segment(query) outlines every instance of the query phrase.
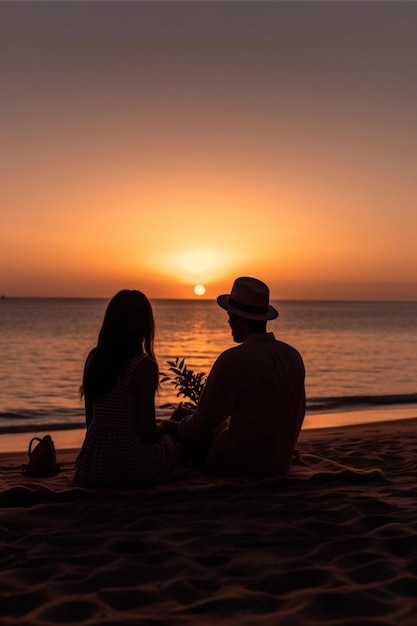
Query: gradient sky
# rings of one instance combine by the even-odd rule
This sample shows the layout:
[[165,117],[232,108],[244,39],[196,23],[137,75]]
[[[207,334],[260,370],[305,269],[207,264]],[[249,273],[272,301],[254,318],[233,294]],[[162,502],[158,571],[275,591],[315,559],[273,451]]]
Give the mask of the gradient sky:
[[10,296],[110,296],[121,288],[139,288],[150,297],[193,297],[193,285],[204,283],[209,299],[229,290],[237,275],[254,275],[269,283],[273,299],[417,299],[417,2],[0,2],[1,175],[0,292]]

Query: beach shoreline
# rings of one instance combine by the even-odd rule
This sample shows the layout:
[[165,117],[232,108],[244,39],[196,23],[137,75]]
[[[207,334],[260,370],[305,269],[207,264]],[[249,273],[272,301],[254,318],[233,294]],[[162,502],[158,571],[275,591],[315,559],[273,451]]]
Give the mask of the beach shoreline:
[[[377,435],[388,436],[391,432],[393,436],[402,436],[411,431],[417,431],[417,415],[413,413],[406,417],[402,417],[370,420],[366,422],[345,424],[343,423],[331,426],[302,427],[297,446],[309,445],[326,441],[334,441],[334,445],[345,440],[355,439],[367,441]],[[84,437],[85,429],[71,429],[67,430],[50,431],[52,435],[59,458],[58,460],[67,463],[74,462]],[[40,433],[36,436],[32,433],[20,433],[9,435],[0,435],[0,443],[9,436],[12,442],[16,437],[19,444],[17,448],[8,445],[0,447],[0,465],[27,463],[27,445],[33,436],[41,437],[46,433]]]
[[[306,414],[302,432],[328,429],[332,432],[334,428],[358,426],[383,422],[399,421],[417,418],[417,404],[402,406],[370,407],[357,408],[347,411],[310,412]],[[34,437],[40,437],[51,433],[57,450],[67,451],[80,449],[86,432],[84,427],[67,427],[63,425],[58,428],[52,427],[44,427],[28,431],[9,433],[0,433],[0,459],[2,454],[27,453],[29,442]]]
[[[320,414],[314,425],[304,425],[299,438],[298,443],[337,439],[341,440],[345,437],[366,438],[370,433],[391,432],[397,434],[406,432],[410,429],[417,428],[417,411],[413,408],[401,412],[397,410],[382,412],[366,411],[367,420],[359,422],[353,419],[349,424],[346,415],[339,423],[335,423],[331,426],[326,425],[326,417],[341,414]],[[0,435],[0,465],[10,463],[27,463],[27,452],[30,441],[33,437],[43,437],[47,432],[36,433],[17,433]],[[57,451],[58,461],[70,462],[75,460],[85,436],[85,428],[75,429],[50,430]],[[365,416],[364,412],[361,412],[361,418]],[[394,412],[397,417],[392,417]]]

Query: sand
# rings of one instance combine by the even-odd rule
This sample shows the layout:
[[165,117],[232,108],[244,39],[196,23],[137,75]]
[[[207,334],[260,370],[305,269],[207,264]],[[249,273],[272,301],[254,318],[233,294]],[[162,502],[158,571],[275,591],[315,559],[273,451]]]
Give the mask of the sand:
[[89,491],[72,488],[69,479],[76,451],[57,449],[63,472],[56,478],[32,480],[20,475],[20,463],[26,460],[24,454],[1,454],[0,521],[0,624],[37,626],[54,624],[227,625],[377,625],[414,626],[417,621],[417,419],[302,432],[298,449],[308,465],[297,467],[285,481],[204,481],[203,476],[184,476],[158,489],[122,493]]

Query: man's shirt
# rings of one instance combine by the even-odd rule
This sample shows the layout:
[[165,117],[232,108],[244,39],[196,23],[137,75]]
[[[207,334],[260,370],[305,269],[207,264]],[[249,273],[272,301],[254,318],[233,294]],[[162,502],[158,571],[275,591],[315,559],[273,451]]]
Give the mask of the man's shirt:
[[305,370],[301,355],[294,347],[275,339],[273,332],[252,334],[241,344],[224,351],[215,362],[209,375],[197,409],[194,413],[184,418],[179,425],[179,432],[182,437],[193,438],[211,437],[223,423],[224,427],[214,438],[208,461],[208,469],[222,473],[259,472],[285,473],[288,469],[293,451],[304,419],[306,399],[305,394]]

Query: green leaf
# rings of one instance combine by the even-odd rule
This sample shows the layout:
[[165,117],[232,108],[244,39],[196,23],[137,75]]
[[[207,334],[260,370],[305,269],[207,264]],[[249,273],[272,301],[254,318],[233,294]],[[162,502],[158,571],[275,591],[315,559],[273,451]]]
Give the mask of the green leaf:
[[[188,368],[185,362],[185,358],[176,357],[174,361],[167,361],[170,371],[173,375],[162,373],[161,383],[168,382],[174,386],[177,390],[177,396],[182,396],[189,399],[192,402],[186,402],[182,405],[195,409],[198,403],[201,394],[204,388],[206,380],[206,374],[203,372],[194,373],[191,369]],[[166,408],[168,405],[164,405]]]

